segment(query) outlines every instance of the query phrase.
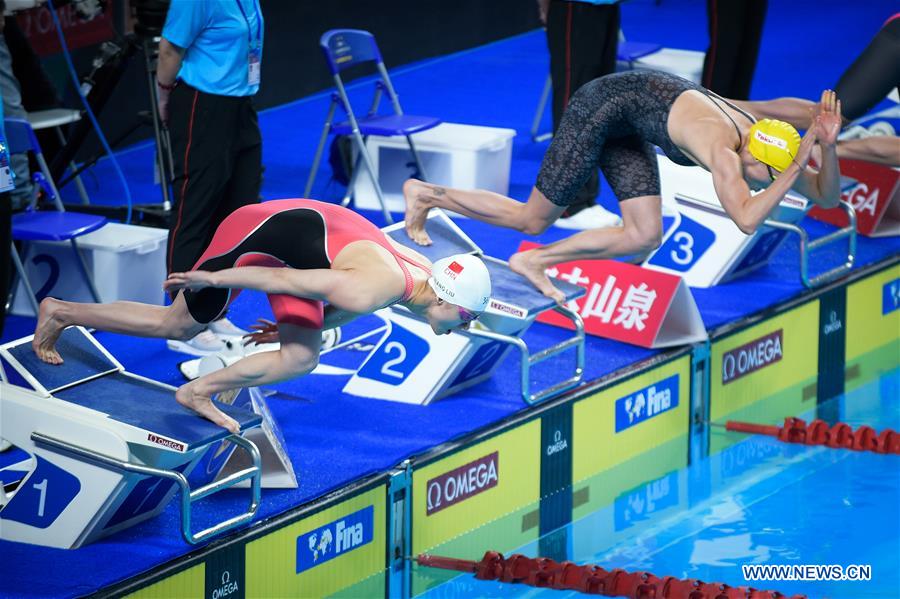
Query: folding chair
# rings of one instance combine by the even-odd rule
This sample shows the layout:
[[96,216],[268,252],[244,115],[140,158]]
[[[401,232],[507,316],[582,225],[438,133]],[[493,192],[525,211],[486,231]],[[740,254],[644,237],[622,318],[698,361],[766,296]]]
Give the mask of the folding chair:
[[[407,115],[403,113],[396,93],[389,77],[373,35],[363,30],[337,29],[325,32],[319,40],[333,77],[336,89],[332,94],[331,103],[303,196],[309,197],[329,134],[350,135],[358,153],[343,205],[347,206],[353,193],[361,162],[366,166],[388,225],[393,223],[371,159],[366,150],[365,137],[372,135],[406,137],[421,179],[427,180],[426,175],[411,135],[434,127],[442,121],[433,117]],[[369,62],[374,62],[380,78],[376,83],[372,103],[366,116],[358,119],[353,111],[340,73],[348,67]],[[378,109],[383,92],[387,94],[393,107],[393,114],[379,115]],[[338,105],[345,113],[348,120],[334,123],[335,112]]]
[[[5,120],[5,130],[10,154],[33,152],[41,172],[35,175],[35,179],[51,197],[55,207],[52,211],[36,211],[36,194],[25,211],[12,216],[12,238],[26,244],[31,241],[69,241],[85,280],[95,301],[100,303],[100,297],[77,245],[76,238],[96,230],[106,224],[106,218],[101,216],[70,212],[66,212],[32,127],[27,120],[9,118]],[[23,263],[28,257],[29,246],[25,245],[24,260],[19,255],[13,242],[11,254],[18,275],[22,282],[35,315],[38,313],[38,304],[36,296],[28,280]],[[11,287],[15,290],[16,284]]]

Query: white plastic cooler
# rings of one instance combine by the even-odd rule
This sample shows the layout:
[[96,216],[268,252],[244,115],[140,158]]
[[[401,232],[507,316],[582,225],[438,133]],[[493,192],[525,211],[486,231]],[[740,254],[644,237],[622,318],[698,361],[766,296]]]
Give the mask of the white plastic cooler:
[[[162,305],[164,300],[162,284],[166,277],[166,243],[168,232],[164,229],[114,223],[108,223],[96,231],[76,239],[103,302],[126,300]],[[23,260],[29,280],[38,297],[50,296],[72,301],[93,302],[92,298],[68,242],[31,242]],[[32,310],[21,282],[18,282],[11,313],[32,316]]]
[[[444,123],[431,129],[414,135],[413,140],[419,153],[429,182],[464,189],[482,189],[508,195],[512,140],[516,133],[513,129],[487,127],[450,123]],[[404,137],[370,136],[367,140],[367,147],[390,211],[403,212],[402,183],[415,174],[416,168]],[[381,210],[369,175],[364,172],[359,174],[355,194],[356,208]]]

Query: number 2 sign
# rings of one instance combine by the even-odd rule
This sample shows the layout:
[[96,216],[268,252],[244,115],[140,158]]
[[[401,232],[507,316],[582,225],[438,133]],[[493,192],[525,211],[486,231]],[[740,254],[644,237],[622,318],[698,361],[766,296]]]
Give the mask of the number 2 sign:
[[393,322],[388,338],[377,348],[357,373],[359,377],[366,378],[390,385],[401,385],[425,357],[429,351],[429,346],[426,341],[405,328]]

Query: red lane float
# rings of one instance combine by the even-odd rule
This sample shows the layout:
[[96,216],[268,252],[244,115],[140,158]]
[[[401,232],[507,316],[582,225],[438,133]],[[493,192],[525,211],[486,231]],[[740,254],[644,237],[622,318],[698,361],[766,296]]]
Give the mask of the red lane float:
[[803,419],[787,417],[782,427],[735,421],[728,421],[725,428],[729,431],[773,436],[784,442],[811,445],[822,445],[832,448],[859,451],[870,451],[882,454],[900,454],[900,433],[888,428],[879,433],[869,426],[862,426],[854,431],[847,423],[837,423],[832,426],[817,418],[807,425]]
[[587,594],[638,599],[805,599],[804,595],[789,597],[777,592],[759,590],[748,587],[733,587],[720,583],[708,583],[694,579],[678,579],[670,576],[658,577],[648,572],[630,572],[620,569],[607,570],[597,565],[580,565],[567,561],[560,563],[548,558],[529,558],[518,553],[506,558],[498,552],[487,551],[480,562],[422,554],[415,559],[422,566],[474,573],[477,579],[523,584],[536,587],[575,591]]

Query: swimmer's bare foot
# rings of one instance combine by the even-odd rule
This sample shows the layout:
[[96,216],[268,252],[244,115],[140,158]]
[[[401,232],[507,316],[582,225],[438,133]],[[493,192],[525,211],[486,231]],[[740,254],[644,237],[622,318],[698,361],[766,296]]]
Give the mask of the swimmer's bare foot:
[[419,245],[431,245],[432,241],[425,230],[425,224],[430,207],[427,202],[427,197],[431,192],[430,186],[416,179],[408,179],[403,186],[403,193],[406,205],[405,218],[405,229],[409,238]]
[[54,346],[60,335],[67,325],[60,317],[59,312],[63,302],[50,298],[46,298],[40,303],[38,318],[32,344],[33,350],[39,359],[46,363],[58,365],[63,363],[63,359]]
[[552,283],[545,271],[545,267],[541,265],[535,260],[536,256],[535,250],[529,250],[512,255],[509,260],[510,269],[524,277],[546,296],[561,304],[565,301],[565,295],[557,288]]
[[177,401],[182,405],[196,412],[200,415],[235,434],[239,434],[240,430],[238,423],[215,406],[210,397],[202,394],[195,391],[196,386],[194,381],[181,386],[176,392],[175,396]]

